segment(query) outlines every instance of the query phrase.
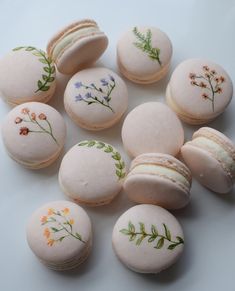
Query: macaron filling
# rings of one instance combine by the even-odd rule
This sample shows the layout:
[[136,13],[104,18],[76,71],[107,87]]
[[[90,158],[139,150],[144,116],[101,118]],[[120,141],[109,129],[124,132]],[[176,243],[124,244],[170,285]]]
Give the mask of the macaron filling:
[[61,39],[58,40],[54,47],[52,51],[53,58],[56,59],[63,51],[66,47],[71,45],[72,43],[78,39],[79,39],[88,35],[94,34],[99,32],[99,28],[97,27],[92,26],[92,27],[79,28],[77,31],[74,31],[68,34]]
[[192,144],[208,151],[212,153],[213,156],[217,159],[224,165],[226,165],[226,169],[232,174],[234,180],[235,172],[235,162],[234,160],[231,156],[228,151],[227,151],[220,145],[214,141],[208,138],[204,137],[196,137],[198,138],[193,139]]
[[139,174],[139,173],[143,174],[159,175],[157,176],[165,177],[171,180],[172,181],[176,181],[180,184],[188,189],[189,187],[190,189],[190,182],[181,174],[177,171],[170,168],[165,167],[160,165],[148,164],[144,165],[143,164],[135,166],[131,171],[131,174]]

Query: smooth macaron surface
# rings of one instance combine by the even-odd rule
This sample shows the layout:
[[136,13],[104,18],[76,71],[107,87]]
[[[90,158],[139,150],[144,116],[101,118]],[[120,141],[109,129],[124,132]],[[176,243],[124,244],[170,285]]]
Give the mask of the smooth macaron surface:
[[26,46],[24,47],[18,47],[14,49],[6,55],[0,60],[0,94],[3,99],[11,105],[17,105],[25,102],[32,101],[47,102],[52,96],[55,90],[56,82],[56,72],[54,64],[44,51],[31,46]]
[[27,240],[31,249],[40,260],[49,267],[53,269],[60,270],[73,268],[83,261],[84,257],[88,255],[91,245],[92,235],[91,222],[86,212],[79,206],[73,202],[65,201],[54,201],[56,202],[51,202],[37,209],[32,215],[27,225]]
[[121,190],[124,178],[126,173],[125,164],[119,153],[115,148],[108,144],[100,141],[91,140],[89,141],[82,141],[74,146],[67,152],[62,161],[59,172],[59,181],[61,188],[66,195],[72,198],[76,201],[90,206],[96,206],[109,203]]
[[157,273],[167,268],[176,262],[183,250],[184,246],[184,237],[182,229],[175,217],[166,210],[158,206],[142,204],[131,208],[121,215],[114,226],[112,240],[113,248],[117,256],[123,264],[134,271],[142,273]]
[[235,180],[235,147],[232,141],[220,132],[214,129],[206,127],[203,127],[194,133],[192,140],[186,143],[181,149],[181,153],[184,160],[192,172],[193,176],[203,185],[215,192],[220,193],[225,193],[229,192],[232,188]]
[[108,43],[108,39],[106,35],[100,30],[96,22],[92,20],[87,19],[75,22],[69,25],[57,33],[51,40],[48,44],[47,49],[48,54],[55,62],[57,66],[59,72],[66,74],[73,74],[94,62],[101,56],[107,47]]
[[182,125],[176,114],[167,106],[165,104],[158,102],[147,102],[135,107],[125,118],[122,129],[122,140],[125,148],[131,157],[135,157],[143,153],[157,153],[155,152],[170,154],[174,156],[178,153],[184,141],[184,133]]
[[30,168],[42,167],[56,157],[61,151],[65,143],[66,131],[65,123],[60,113],[49,105],[37,102],[29,102],[17,106],[8,113],[2,124],[2,138],[7,151],[12,158],[18,162]]
[[233,94],[233,87],[231,79],[224,69],[219,65],[205,59],[188,59],[179,64],[174,71],[169,82],[166,95],[167,95],[167,103],[185,122],[194,124],[203,124],[213,119],[224,111],[230,102]]
[[67,85],[64,95],[64,100],[65,108],[70,117],[80,126],[92,130],[100,130],[111,126],[117,123],[126,110],[128,105],[128,94],[126,86],[124,82],[117,74],[110,70],[105,68],[90,68],[78,72],[71,78]]
[[164,76],[169,66],[172,54],[172,45],[170,40],[166,34],[162,31],[157,28],[153,27],[141,27],[137,26],[132,28],[128,31],[124,33],[118,42],[117,47],[117,59],[120,71],[129,79],[135,82],[140,83],[151,83],[156,81]]
[[172,156],[166,154],[154,153],[148,153],[137,156],[132,162],[130,169],[124,183],[124,189],[130,200],[139,203],[155,204],[168,209],[178,209],[184,207],[189,202],[191,183],[191,174],[188,168],[181,162]]

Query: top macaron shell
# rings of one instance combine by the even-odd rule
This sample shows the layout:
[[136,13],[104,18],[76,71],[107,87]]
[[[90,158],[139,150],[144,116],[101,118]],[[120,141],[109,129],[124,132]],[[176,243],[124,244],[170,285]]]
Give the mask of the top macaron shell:
[[73,120],[86,129],[97,130],[106,128],[111,126],[119,120],[127,108],[128,102],[128,94],[126,86],[123,80],[116,74],[110,70],[105,68],[90,68],[81,71],[74,75],[70,80],[67,85],[64,96],[64,101],[66,110]]
[[2,127],[2,134],[4,143],[8,152],[12,158],[26,165],[34,164],[47,161],[49,159],[53,156],[58,154],[64,145],[66,133],[65,123],[61,115],[55,109],[48,105],[37,102],[30,102],[19,105],[10,111],[3,122]]
[[170,98],[169,105],[173,104],[172,108],[176,107],[176,113],[178,107],[179,117],[182,111],[182,116],[189,119],[189,122],[192,119],[191,123],[196,123],[201,124],[211,120],[223,112],[230,102],[233,94],[233,87],[231,79],[222,67],[210,61],[203,59],[190,59],[183,62],[176,68],[171,77],[168,89]]
[[[172,53],[172,46],[171,42],[166,34],[157,28],[153,27],[135,27],[125,33],[120,39],[117,46],[117,56],[120,67],[123,68],[123,71],[127,71],[127,75],[130,74],[130,76],[138,81],[145,83],[151,82],[152,77],[164,67],[169,65],[171,59]],[[140,33],[146,35],[148,34],[148,31],[151,31],[151,47],[160,49],[159,59],[152,57],[148,52],[141,49],[139,44],[140,40],[137,38],[136,33]]]
[[158,102],[147,102],[135,107],[125,118],[122,129],[122,138],[124,146],[130,156],[135,157],[143,153],[157,153],[155,152],[170,154],[176,156],[184,142],[184,133],[182,125],[180,121],[176,115],[169,107],[162,103]]
[[[91,222],[85,211],[79,206],[74,203],[67,201],[54,201],[43,206],[34,212],[29,221],[27,227],[27,240],[30,247],[38,258],[48,264],[50,263],[54,265],[70,261],[76,256],[78,257],[83,254],[87,247],[87,243],[91,244],[92,235]],[[65,231],[55,232],[65,221],[68,221],[72,227],[72,229],[69,228],[69,233]]]
[[[108,39],[106,35],[100,30],[96,22],[89,19],[78,21],[69,25],[56,34],[49,42],[47,48],[48,55],[54,60],[57,66],[58,71],[64,74],[75,74],[77,71],[82,69],[94,62],[103,54],[108,45]],[[58,50],[56,53],[56,49]]]
[[18,47],[14,49],[6,55],[0,60],[0,94],[10,105],[17,105],[25,102],[32,101],[47,102],[53,94],[55,90],[56,81],[55,80],[56,73],[54,64],[46,55],[43,51],[33,47],[30,46],[26,47]]

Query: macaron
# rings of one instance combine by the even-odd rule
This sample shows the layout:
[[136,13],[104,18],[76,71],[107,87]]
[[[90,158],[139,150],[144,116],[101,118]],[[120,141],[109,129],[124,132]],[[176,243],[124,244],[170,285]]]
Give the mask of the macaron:
[[90,252],[92,243],[92,228],[90,219],[85,211],[75,203],[67,201],[54,201],[42,206],[33,213],[28,223],[26,232],[27,234],[27,242],[32,251],[44,265],[51,269],[59,271],[63,271],[75,268],[86,260]]
[[75,145],[67,152],[62,161],[59,172],[59,183],[63,192],[69,197],[75,200],[76,202],[84,204],[88,206],[97,206],[107,204],[121,191],[126,172],[125,168],[125,164],[119,152],[111,145],[100,141],[92,140],[88,141],[82,141]]
[[97,24],[94,20],[86,19],[79,21],[75,22],[69,25],[60,31],[52,38],[48,44],[47,49],[48,55],[55,61],[58,71],[64,74],[74,74],[78,71],[96,61],[103,53],[107,47],[108,43],[108,39],[106,35],[100,30]]
[[64,103],[66,111],[73,121],[79,126],[89,130],[101,130],[110,127],[119,121],[126,110],[128,105],[128,95],[127,88],[124,82],[117,74],[106,68],[99,68],[91,68],[80,71],[73,76],[68,83],[64,95]]
[[133,82],[143,84],[153,83],[163,78],[168,72],[172,55],[172,45],[168,36],[162,31],[155,27],[135,26],[122,35],[117,45],[117,63],[120,71],[125,77]]
[[233,87],[231,79],[224,69],[219,65],[205,59],[188,59],[179,64],[174,71],[167,87],[166,98],[168,104],[177,114],[183,121],[189,124],[204,124],[209,122],[225,111],[231,100],[233,93]]
[[8,113],[2,124],[2,136],[4,144],[9,155],[13,160],[26,167],[32,169],[37,169],[46,167],[53,163],[57,159],[61,152],[65,143],[66,131],[65,123],[60,113],[49,105],[37,102],[29,102],[17,106]]
[[138,203],[155,204],[168,209],[178,209],[184,207],[189,202],[191,183],[191,174],[189,169],[181,162],[172,156],[171,155],[156,153],[146,153],[138,156],[132,161],[130,169],[124,183],[124,189],[127,194],[129,199]]
[[166,210],[158,206],[143,204],[132,207],[120,216],[115,225],[113,230],[112,241],[114,251],[121,262],[133,271],[141,273],[158,273],[166,269],[176,262],[181,255],[184,247],[184,237],[182,229],[179,223],[173,215]]
[[13,106],[21,104],[25,102],[34,101],[46,103],[53,96],[56,86],[56,72],[54,64],[50,57],[48,57],[46,53],[40,49],[30,46],[21,46],[15,48],[3,57],[0,61],[0,96],[8,103]]
[[184,131],[181,123],[177,116],[169,107],[162,103],[158,102],[147,102],[135,107],[125,118],[122,129],[122,140],[126,150],[131,157],[135,157],[143,153],[166,153],[174,156],[177,155],[184,141]]
[[209,189],[215,192],[220,193],[225,193],[229,192],[232,188],[235,180],[235,145],[230,139],[220,132],[214,129],[207,127],[203,127],[196,131],[193,135],[192,140],[186,143],[181,149],[181,154],[185,162],[190,169],[194,177],[203,185]]

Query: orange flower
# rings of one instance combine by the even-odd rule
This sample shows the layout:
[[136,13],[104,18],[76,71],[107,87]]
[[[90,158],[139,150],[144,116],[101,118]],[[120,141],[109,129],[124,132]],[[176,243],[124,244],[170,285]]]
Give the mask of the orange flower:
[[21,111],[22,114],[27,114],[31,111],[27,108],[23,108]]
[[50,236],[50,230],[47,228],[46,227],[43,234],[48,240]]
[[205,65],[204,67],[203,65],[203,70],[208,71],[209,71],[209,67]]
[[215,91],[219,94],[222,93],[222,88],[218,87],[217,91]]
[[69,213],[69,208],[65,208],[61,211],[66,215]]
[[207,86],[204,82],[200,82],[199,86],[202,88],[206,88]]
[[22,135],[28,135],[29,131],[30,130],[26,127],[21,127],[20,130],[19,134]]
[[36,114],[35,113],[31,113],[31,116],[32,120],[36,120]]
[[41,221],[42,223],[46,223],[47,221],[47,216],[43,216],[42,218],[41,216]]
[[18,117],[16,117],[15,122],[17,124],[18,124],[22,122],[22,118]]
[[48,211],[48,215],[50,215],[54,214],[54,209],[53,208],[49,208]]
[[42,114],[38,114],[40,115],[38,116],[40,120],[46,120],[47,118],[45,114],[44,113],[40,113]]
[[74,224],[74,219],[70,219],[69,222],[71,225]]
[[211,72],[214,76],[216,73],[216,71],[215,70],[211,70]]
[[209,96],[205,93],[202,94],[203,99],[207,99],[208,97]]
[[191,85],[196,85],[198,84],[194,81],[191,81]]
[[53,246],[53,245],[55,241],[54,239],[48,239],[47,244],[49,246]]
[[225,80],[226,79],[222,76],[220,76],[220,80],[222,84]]
[[196,78],[196,74],[194,73],[190,73],[189,76],[190,79],[194,80]]

